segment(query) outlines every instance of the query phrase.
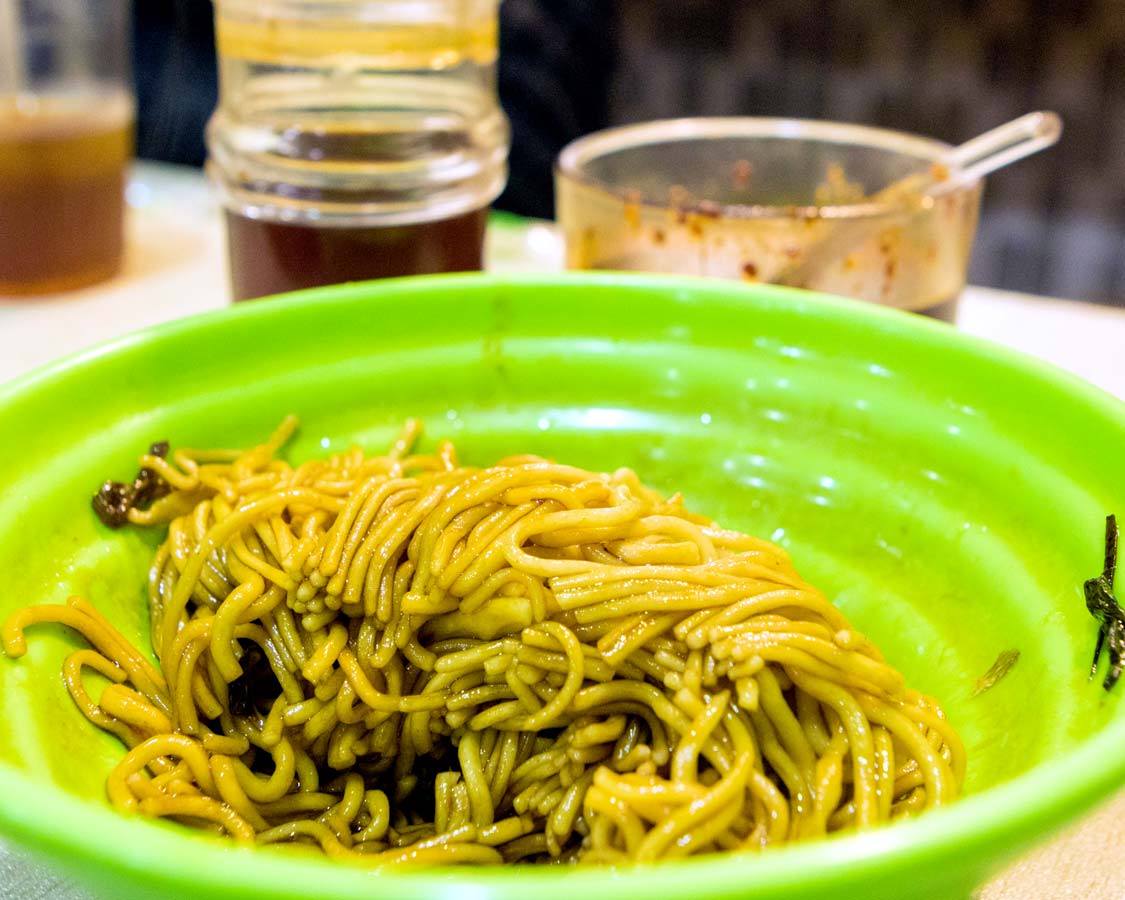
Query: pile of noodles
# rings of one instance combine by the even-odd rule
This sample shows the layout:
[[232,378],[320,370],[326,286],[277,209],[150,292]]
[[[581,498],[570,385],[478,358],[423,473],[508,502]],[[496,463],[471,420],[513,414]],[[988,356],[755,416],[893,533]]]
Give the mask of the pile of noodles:
[[[136,525],[169,525],[151,567],[150,590],[155,667],[84,600],[33,607],[13,615],[2,631],[8,655],[25,653],[24,628],[39,622],[60,622],[81,632],[92,646],[68,657],[63,678],[75,702],[90,721],[120,738],[129,749],[106,783],[114,807],[225,832],[241,843],[295,842],[375,864],[528,861],[649,861],[713,851],[755,849],[891,820],[955,799],[965,771],[964,748],[935,701],[905,688],[902,677],[820,592],[801,581],[781,548],[722,528],[642,485],[630,470],[604,475],[524,455],[481,469],[462,466],[447,442],[434,455],[409,455],[418,427],[412,423],[388,456],[366,456],[359,449],[294,467],[274,457],[297,423],[289,419],[266,444],[245,452],[180,450],[169,460],[141,457],[173,491],[130,519]],[[83,687],[83,669],[93,669],[111,682],[96,701]]]

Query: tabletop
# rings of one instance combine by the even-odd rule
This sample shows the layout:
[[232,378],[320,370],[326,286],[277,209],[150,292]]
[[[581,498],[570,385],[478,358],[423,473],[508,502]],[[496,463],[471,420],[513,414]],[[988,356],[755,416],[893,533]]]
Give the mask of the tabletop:
[[[226,261],[219,211],[198,170],[141,162],[135,168],[127,193],[129,205],[127,253],[122,273],[110,282],[73,293],[28,299],[0,297],[0,384],[58,357],[142,327],[228,305]],[[1125,310],[970,286],[963,294],[956,324],[961,330],[1022,350],[1072,372],[1125,400]],[[1125,797],[1125,792],[1019,861],[978,892],[977,900],[1125,900]],[[550,223],[507,223],[490,230],[486,250],[487,268],[499,271],[554,270],[563,267],[559,238]],[[0,844],[0,900],[89,900],[84,890]]]

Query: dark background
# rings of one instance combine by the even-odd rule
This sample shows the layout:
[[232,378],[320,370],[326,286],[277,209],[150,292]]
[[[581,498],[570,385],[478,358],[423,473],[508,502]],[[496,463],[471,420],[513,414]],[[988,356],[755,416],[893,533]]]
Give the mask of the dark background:
[[[1059,146],[990,177],[970,278],[974,283],[1125,306],[1125,0],[799,0],[505,0],[502,6],[500,93],[513,126],[510,186],[497,205],[527,215],[551,216],[551,161],[571,138],[609,124],[680,115],[759,115],[828,118],[917,131],[956,143],[1032,109],[1055,109],[1067,127]],[[138,152],[145,157],[199,164],[203,159],[202,126],[216,99],[210,2],[206,0],[136,0],[135,50],[139,107]]]

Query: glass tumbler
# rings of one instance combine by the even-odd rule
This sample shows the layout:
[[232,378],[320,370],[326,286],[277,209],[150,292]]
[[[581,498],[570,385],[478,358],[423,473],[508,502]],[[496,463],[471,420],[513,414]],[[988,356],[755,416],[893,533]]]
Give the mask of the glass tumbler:
[[[911,134],[833,122],[755,118],[702,118],[650,122],[598,132],[573,142],[561,154],[556,167],[556,202],[569,268],[638,270],[700,275],[809,288],[952,320],[965,281],[978,215],[983,182],[938,169],[948,144]],[[935,189],[910,189],[923,171],[940,182]]]
[[109,278],[120,268],[123,253],[124,183],[133,148],[134,101],[131,86],[128,20],[130,5],[119,0],[0,0],[0,294],[39,294],[72,289]]

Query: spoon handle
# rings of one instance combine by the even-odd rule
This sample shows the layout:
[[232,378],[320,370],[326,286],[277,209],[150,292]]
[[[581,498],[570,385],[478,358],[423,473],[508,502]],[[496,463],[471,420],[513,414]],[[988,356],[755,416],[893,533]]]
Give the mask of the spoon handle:
[[975,180],[1015,161],[1056,143],[1061,134],[1062,124],[1058,115],[1049,111],[1038,111],[1027,114],[980,135],[960,145],[950,152],[946,158],[952,173],[950,181],[958,184]]

